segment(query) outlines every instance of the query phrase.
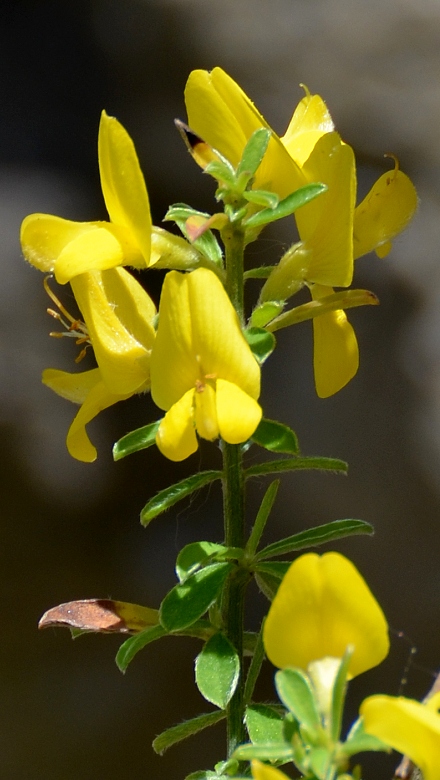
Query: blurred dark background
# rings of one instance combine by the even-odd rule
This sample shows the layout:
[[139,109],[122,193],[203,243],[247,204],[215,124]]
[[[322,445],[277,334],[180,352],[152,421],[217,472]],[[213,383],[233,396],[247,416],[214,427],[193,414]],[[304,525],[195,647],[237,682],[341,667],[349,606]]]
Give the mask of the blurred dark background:
[[[390,658],[378,669],[353,682],[350,695],[353,716],[362,697],[373,691],[397,694],[412,643],[418,648],[404,693],[423,697],[439,664],[440,390],[439,224],[440,6],[433,0],[195,0],[95,0],[18,2],[2,5],[0,28],[0,221],[2,282],[0,286],[1,563],[2,589],[0,776],[6,780],[88,780],[138,777],[179,779],[224,757],[222,725],[158,758],[151,750],[151,739],[165,727],[209,709],[192,684],[196,641],[174,638],[152,645],[136,658],[124,678],[113,664],[119,638],[88,635],[72,642],[67,630],[37,632],[37,620],[48,607],[76,598],[109,597],[155,606],[174,582],[173,563],[178,550],[193,539],[221,540],[220,493],[216,487],[141,529],[138,511],[157,490],[195,470],[219,463],[215,446],[204,446],[188,462],[172,465],[152,449],[113,465],[110,444],[124,433],[155,418],[157,411],[149,399],[137,397],[106,412],[90,428],[100,456],[92,466],[75,463],[65,451],[65,436],[75,408],[40,385],[41,370],[50,366],[74,370],[75,347],[47,337],[51,328],[41,275],[22,261],[17,237],[23,216],[36,210],[79,220],[105,219],[95,151],[101,109],[119,118],[134,139],[148,185],[155,224],[159,224],[170,202],[183,201],[211,210],[213,186],[187,155],[172,120],[185,117],[183,90],[190,69],[223,66],[242,86],[281,135],[302,92],[299,82],[325,97],[341,135],[357,150],[361,193],[389,165],[382,153],[393,152],[418,188],[421,208],[411,228],[395,242],[391,256],[383,261],[371,256],[358,260],[355,284],[375,290],[383,305],[350,313],[359,337],[362,364],[355,380],[336,397],[322,401],[313,392],[310,324],[279,333],[279,348],[268,364],[262,398],[266,416],[283,420],[297,430],[304,453],[342,457],[350,462],[350,477],[297,475],[284,478],[267,540],[341,517],[359,517],[375,524],[376,537],[341,542],[336,548],[352,557],[379,598],[393,628],[409,638],[393,638]],[[251,251],[259,262],[274,262],[295,235],[288,219]],[[365,761],[365,778],[389,779],[397,759]],[[248,514],[251,522],[266,485],[264,479],[252,486]],[[272,697],[272,672],[268,668],[258,691],[262,699]],[[158,295],[157,276],[151,271],[144,283]],[[257,600],[249,620],[255,627],[262,607]]]

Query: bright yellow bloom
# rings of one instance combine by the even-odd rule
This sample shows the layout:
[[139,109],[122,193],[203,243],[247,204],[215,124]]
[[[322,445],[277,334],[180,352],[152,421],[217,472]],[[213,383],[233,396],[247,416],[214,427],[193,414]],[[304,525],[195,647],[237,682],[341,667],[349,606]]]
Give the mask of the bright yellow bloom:
[[264,764],[259,761],[255,760],[251,762],[252,773],[252,777],[256,780],[288,780],[287,776],[283,772],[273,767]]
[[[279,138],[273,131],[266,155],[255,177],[254,187],[276,191],[282,198],[305,183],[320,182],[327,184],[327,192],[301,208],[295,214],[300,240],[285,256],[264,285],[261,296],[262,301],[287,299],[304,285],[311,287],[313,297],[333,294],[333,287],[346,287],[351,284],[353,273],[353,260],[374,249],[381,258],[391,249],[390,240],[404,229],[414,214],[417,204],[417,197],[411,181],[399,169],[381,176],[360,205],[356,209],[356,175],[353,151],[335,132],[331,117],[322,98],[307,93],[296,108],[285,135]],[[269,126],[253,104],[236,83],[219,67],[210,72],[197,70],[190,74],[185,93],[189,125],[207,143],[237,165],[247,141],[256,129]],[[320,397],[330,396],[343,387],[358,370],[358,350],[354,332],[342,310],[324,316],[315,328],[315,354],[314,361],[316,389]],[[197,161],[204,166],[210,160],[201,158]]]
[[408,755],[415,765],[419,767],[422,772],[424,780],[440,780],[440,693],[436,693],[424,704],[410,699],[380,695],[371,696],[362,703],[360,713],[363,718],[365,732],[376,736],[386,744],[403,754]]
[[211,441],[221,436],[228,443],[240,443],[250,438],[261,419],[262,411],[257,402],[260,391],[260,369],[242,333],[236,313],[221,283],[214,273],[206,269],[200,269],[185,275],[173,271],[167,274],[161,296],[158,331],[151,358],[151,395],[156,404],[167,412],[159,428],[156,440],[160,451],[171,460],[180,461],[192,454],[198,447],[196,434]]
[[24,255],[29,262],[46,273],[53,273],[59,283],[64,284],[77,275],[90,270],[103,270],[122,265],[146,268],[159,260],[160,253],[152,249],[152,228],[148,194],[133,142],[123,126],[114,118],[103,112],[101,117],[98,140],[98,156],[102,190],[110,222],[76,222],[45,214],[31,214],[23,221],[21,232],[21,242]]
[[85,323],[88,339],[94,350],[98,368],[80,373],[71,373],[50,368],[43,372],[43,382],[64,398],[82,405],[67,434],[67,446],[70,454],[78,460],[90,462],[96,459],[97,453],[84,428],[99,412],[119,401],[149,389],[150,383],[150,357],[155,335],[153,320],[156,314],[154,303],[133,276],[122,267],[103,271],[91,271],[72,278],[72,288]]
[[268,659],[278,668],[297,667],[307,670],[310,664],[321,659],[342,659],[348,646],[354,647],[348,670],[349,676],[353,677],[377,665],[386,657],[389,647],[387,624],[382,611],[361,575],[350,561],[338,553],[331,552],[320,556],[313,552],[299,557],[292,563],[281,584],[270,608],[264,629],[264,643]]

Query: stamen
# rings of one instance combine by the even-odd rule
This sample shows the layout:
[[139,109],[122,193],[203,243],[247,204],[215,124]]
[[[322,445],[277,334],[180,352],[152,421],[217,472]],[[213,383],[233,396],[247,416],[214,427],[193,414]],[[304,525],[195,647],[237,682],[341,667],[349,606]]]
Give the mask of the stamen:
[[47,313],[63,325],[65,331],[50,332],[50,336],[57,338],[67,337],[76,338],[75,344],[79,346],[86,344],[75,360],[77,364],[84,358],[87,349],[91,344],[90,338],[86,324],[81,319],[76,319],[70,314],[50,288],[47,279],[52,278],[52,274],[44,278],[43,284],[46,292],[57,307],[59,311],[47,307]]

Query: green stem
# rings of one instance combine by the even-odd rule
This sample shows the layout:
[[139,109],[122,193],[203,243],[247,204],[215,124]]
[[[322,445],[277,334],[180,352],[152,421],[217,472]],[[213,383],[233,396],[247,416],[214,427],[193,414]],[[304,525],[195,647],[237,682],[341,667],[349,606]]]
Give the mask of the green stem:
[[243,282],[244,266],[244,232],[242,228],[230,223],[222,232],[222,238],[225,248],[226,270],[226,290],[242,324],[244,321],[244,286]]
[[[226,635],[235,648],[240,662],[240,678],[235,692],[228,705],[227,712],[227,738],[228,756],[230,756],[238,745],[244,742],[246,737],[244,723],[244,692],[243,659],[244,605],[244,599],[247,577],[243,578],[243,572],[238,571],[233,572],[226,583],[223,600],[223,610]],[[244,480],[242,464],[242,454],[239,445],[233,445],[223,442],[223,462],[224,466],[223,493],[225,533],[225,545],[233,547],[243,547],[245,531],[244,524]]]

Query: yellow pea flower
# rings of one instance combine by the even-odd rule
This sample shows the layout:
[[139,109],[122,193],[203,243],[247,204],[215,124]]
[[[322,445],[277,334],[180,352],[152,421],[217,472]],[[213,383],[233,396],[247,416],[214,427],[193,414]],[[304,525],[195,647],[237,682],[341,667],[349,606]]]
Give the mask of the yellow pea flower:
[[71,455],[78,460],[90,462],[96,459],[97,453],[84,428],[99,412],[119,401],[150,388],[150,357],[155,335],[153,321],[156,314],[154,303],[133,276],[122,267],[101,271],[91,271],[72,278],[72,288],[84,320],[87,339],[93,348],[99,368],[79,373],[71,373],[50,368],[43,372],[43,382],[61,396],[82,406],[69,429],[67,437],[67,447]]
[[415,765],[419,767],[423,775],[424,780],[440,780],[440,693],[436,693],[424,704],[417,701],[401,697],[395,697],[380,695],[371,696],[362,703],[360,713],[363,718],[365,732],[377,737],[391,747],[403,754],[408,755]]
[[199,253],[181,238],[152,225],[147,189],[132,139],[122,125],[114,117],[110,117],[103,111],[101,118],[98,137],[98,157],[102,190],[110,221],[76,222],[45,214],[31,214],[22,222],[20,238],[24,256],[30,263],[46,273],[53,273],[58,283],[64,284],[76,276],[90,270],[104,270],[123,265],[144,268],[161,263],[163,267],[187,268],[198,264]]
[[[290,249],[269,277],[262,290],[261,301],[285,300],[305,285],[318,285],[323,288],[346,287],[352,283],[353,260],[374,249],[381,258],[390,250],[391,240],[407,226],[417,207],[416,192],[409,178],[396,167],[394,172],[382,175],[361,203],[356,207],[356,175],[353,151],[334,131],[332,119],[322,97],[307,93],[297,106],[284,136],[280,137],[273,132],[265,157],[255,176],[255,187],[272,190],[284,197],[304,183],[321,182],[327,185],[327,191],[298,210],[295,215],[300,241]],[[197,70],[190,73],[185,92],[189,126],[207,143],[237,165],[247,141],[256,129],[269,126],[239,86],[219,67],[210,72]],[[354,376],[358,368],[358,351],[355,335],[342,310],[324,316],[315,329],[314,363],[316,388],[319,397],[327,397],[337,392]],[[211,159],[202,155],[196,160],[204,167]],[[332,370],[327,374],[325,368],[330,365]],[[311,296],[320,295],[317,289]]]
[[196,434],[211,441],[219,437],[232,444],[244,442],[253,434],[262,416],[262,410],[257,402],[260,392],[260,369],[242,333],[236,313],[220,281],[213,272],[202,268],[185,275],[174,271],[167,274],[162,291],[159,313],[159,324],[151,359],[151,395],[156,404],[167,412],[158,430],[156,441],[159,448],[166,457],[175,461],[183,460],[196,451],[198,446]]
[[298,667],[306,670],[315,662],[325,659],[342,659],[348,646],[354,647],[348,670],[349,676],[353,677],[379,664],[387,655],[389,648],[387,625],[383,612],[360,574],[352,563],[339,553],[330,552],[320,556],[314,552],[302,555],[293,562],[285,576],[272,603],[264,628],[264,644],[268,658],[277,668]]

